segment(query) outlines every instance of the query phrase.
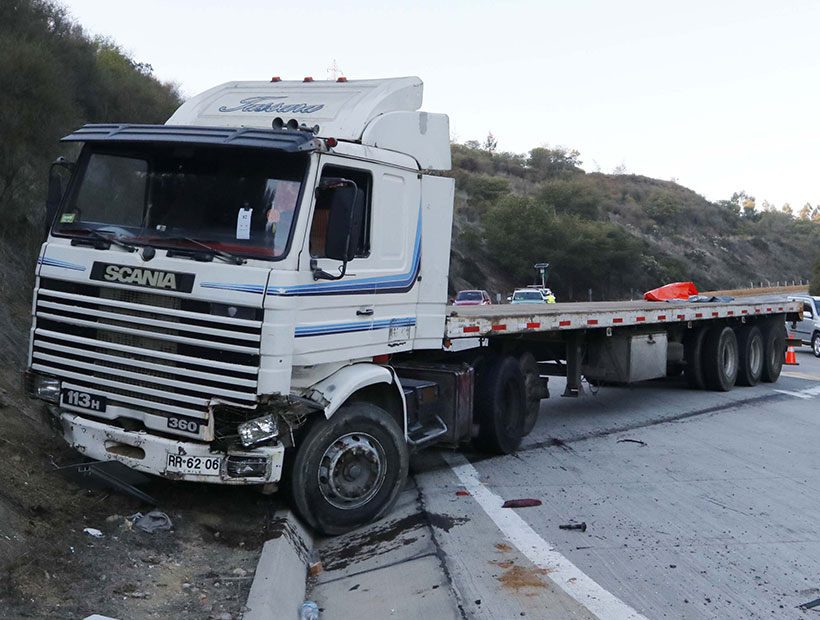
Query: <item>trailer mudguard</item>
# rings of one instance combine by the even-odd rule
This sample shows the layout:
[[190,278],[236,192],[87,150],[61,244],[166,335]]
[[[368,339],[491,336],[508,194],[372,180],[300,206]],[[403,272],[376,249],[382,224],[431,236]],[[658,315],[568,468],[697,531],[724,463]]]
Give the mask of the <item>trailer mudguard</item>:
[[346,401],[351,395],[363,388],[376,384],[392,384],[396,389],[402,404],[402,418],[406,418],[406,408],[403,391],[397,377],[391,368],[368,363],[358,363],[345,366],[326,378],[312,386],[307,392],[307,397],[321,405],[328,420]]

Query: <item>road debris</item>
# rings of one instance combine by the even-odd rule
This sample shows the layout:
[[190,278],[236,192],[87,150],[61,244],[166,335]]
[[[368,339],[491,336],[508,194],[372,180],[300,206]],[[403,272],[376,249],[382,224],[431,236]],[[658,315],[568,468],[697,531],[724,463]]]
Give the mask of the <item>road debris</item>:
[[799,605],[798,604],[797,608],[806,610],[807,609],[812,609],[812,608],[820,606],[820,598],[807,602]]
[[151,496],[134,486],[149,481],[148,477],[137,472],[116,461],[101,462],[97,461],[92,461],[62,466],[57,466],[56,472],[79,485],[91,489],[114,490],[131,496],[153,506],[157,505],[157,501]]
[[457,491],[456,494],[458,496],[470,496],[470,493],[467,491]]
[[649,445],[645,442],[640,440],[628,438],[623,438],[625,439],[621,439],[617,440],[617,443],[624,443],[626,442],[639,444],[643,446],[647,446]]
[[318,576],[323,570],[321,559],[319,553],[317,549],[313,549],[310,554],[309,563],[309,571],[312,576]]
[[502,507],[505,508],[513,508],[530,507],[543,505],[542,504],[541,500],[535,499],[526,498],[524,499],[519,499],[509,500],[505,501]]
[[145,514],[137,513],[128,517],[128,520],[133,522],[135,528],[148,533],[173,529],[173,524],[170,518],[166,513],[156,510]]
[[104,535],[102,531],[98,529],[94,528],[87,527],[83,529],[83,532],[97,538],[102,538]]
[[587,525],[584,521],[579,524],[565,524],[559,525],[559,529],[568,530],[578,530],[583,532],[587,530]]

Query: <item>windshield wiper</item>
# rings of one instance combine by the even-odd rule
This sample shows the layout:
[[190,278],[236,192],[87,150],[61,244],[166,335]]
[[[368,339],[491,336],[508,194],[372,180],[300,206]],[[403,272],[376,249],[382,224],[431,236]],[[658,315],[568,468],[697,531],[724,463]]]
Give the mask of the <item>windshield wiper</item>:
[[[244,258],[215,248],[205,243],[189,237],[174,237],[170,238],[163,238],[162,241],[184,241],[201,247],[208,251],[212,255],[232,264],[241,265],[247,262]],[[180,251],[180,248],[175,248],[174,251]]]
[[[110,233],[116,235],[113,231],[92,229],[88,228],[82,228],[80,229],[71,229],[76,231],[86,233],[89,237],[93,237],[106,243],[108,245],[102,245],[92,242],[95,249],[109,249],[112,243],[130,252],[134,252],[137,250],[136,246],[120,240],[115,236],[110,236],[102,233]],[[77,237],[72,238],[72,245],[76,245],[85,241],[84,239]],[[72,231],[63,231],[67,233]]]

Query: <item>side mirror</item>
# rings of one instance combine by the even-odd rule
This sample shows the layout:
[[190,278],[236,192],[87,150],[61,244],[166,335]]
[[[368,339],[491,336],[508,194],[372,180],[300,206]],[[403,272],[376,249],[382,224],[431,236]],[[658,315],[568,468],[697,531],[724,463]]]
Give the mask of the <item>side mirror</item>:
[[804,310],[803,315],[804,320],[812,320],[813,318],[813,313],[809,310]]
[[45,233],[47,235],[54,221],[59,207],[64,195],[62,180],[59,171],[62,170],[72,174],[75,167],[75,163],[66,161],[63,157],[60,157],[50,165],[48,180],[48,192],[46,202]]
[[343,262],[339,276],[332,275],[314,266],[314,279],[327,279],[336,280],[344,277],[347,263],[355,257],[358,242],[361,236],[364,217],[364,195],[352,180],[340,178],[326,178],[316,190],[317,195],[316,208],[328,209],[329,213],[325,249],[325,257]]
[[513,297],[509,296],[506,298],[507,302],[511,302]]

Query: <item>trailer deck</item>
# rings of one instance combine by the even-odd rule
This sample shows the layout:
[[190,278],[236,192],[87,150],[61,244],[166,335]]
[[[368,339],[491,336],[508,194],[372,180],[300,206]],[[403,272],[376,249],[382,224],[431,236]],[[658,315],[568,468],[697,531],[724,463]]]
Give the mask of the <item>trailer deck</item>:
[[663,302],[635,301],[560,303],[552,304],[509,304],[486,306],[447,306],[445,334],[447,339],[489,336],[493,335],[531,333],[614,327],[653,325],[749,316],[761,316],[786,313],[788,320],[798,319],[802,307],[800,303],[784,299],[772,300],[757,300],[744,299],[727,302]]

